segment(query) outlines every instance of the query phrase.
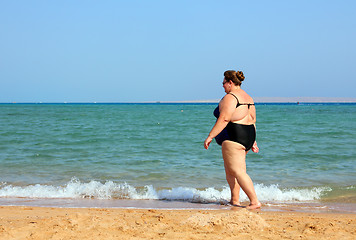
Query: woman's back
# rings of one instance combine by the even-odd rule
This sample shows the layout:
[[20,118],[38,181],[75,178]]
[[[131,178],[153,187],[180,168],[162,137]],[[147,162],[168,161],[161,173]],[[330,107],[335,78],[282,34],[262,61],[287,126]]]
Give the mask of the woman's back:
[[230,94],[234,96],[236,99],[237,104],[236,107],[235,111],[232,116],[231,118],[231,122],[246,125],[255,124],[256,120],[256,113],[255,109],[254,102],[251,96],[249,96],[246,92],[241,89],[237,90],[239,91],[230,92]]

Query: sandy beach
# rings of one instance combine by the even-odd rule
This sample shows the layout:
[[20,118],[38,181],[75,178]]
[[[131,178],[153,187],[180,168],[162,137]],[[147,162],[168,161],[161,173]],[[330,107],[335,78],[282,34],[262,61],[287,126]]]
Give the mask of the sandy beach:
[[326,213],[308,213],[288,211],[278,212],[258,210],[250,211],[240,208],[234,208],[230,210],[171,210],[137,209],[91,208],[57,208],[35,207],[18,207],[2,206],[0,210],[0,239],[133,239],[256,239],[356,239],[356,214]]

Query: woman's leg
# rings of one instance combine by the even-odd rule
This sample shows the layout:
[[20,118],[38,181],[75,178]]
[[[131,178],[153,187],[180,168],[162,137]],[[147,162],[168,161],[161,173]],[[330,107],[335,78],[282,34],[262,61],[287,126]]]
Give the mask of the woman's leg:
[[[238,183],[236,178],[228,172],[226,167],[225,167],[226,179],[229,185],[231,192],[231,197],[230,204],[235,205],[240,205],[239,198],[240,189],[240,185]],[[225,166],[225,164],[223,165]]]
[[246,156],[245,147],[241,144],[230,141],[224,141],[222,145],[222,152],[226,171],[232,176],[236,178],[238,183],[250,200],[250,204],[248,208],[253,209],[258,208],[262,205],[258,200],[255,191],[252,180],[246,172],[246,164],[245,160]]

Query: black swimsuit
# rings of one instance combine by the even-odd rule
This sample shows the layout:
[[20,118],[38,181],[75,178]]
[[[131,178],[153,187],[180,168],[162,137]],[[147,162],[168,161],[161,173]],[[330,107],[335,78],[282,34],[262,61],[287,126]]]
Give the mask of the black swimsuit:
[[[256,133],[254,124],[248,125],[229,122],[227,126],[220,134],[215,137],[216,142],[220,145],[221,145],[223,141],[228,140],[236,142],[241,144],[246,148],[245,152],[251,149],[255,141],[256,137]],[[247,103],[239,103],[238,99],[234,94],[230,93],[232,95],[236,98],[237,102],[236,108],[242,105],[247,105],[249,109],[251,107],[250,106],[255,104]],[[220,114],[219,109],[219,105],[214,111],[214,115],[217,119],[218,118]]]

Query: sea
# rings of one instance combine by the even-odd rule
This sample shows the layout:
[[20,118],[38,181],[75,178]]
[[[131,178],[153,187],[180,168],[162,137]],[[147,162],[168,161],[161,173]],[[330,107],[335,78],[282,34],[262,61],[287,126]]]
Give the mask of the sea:
[[[0,104],[0,205],[5,206],[106,207],[120,208],[213,209],[229,208],[230,192],[225,176],[221,147],[213,142],[208,150],[204,149],[203,143],[215,122],[213,111],[218,103],[156,103],[12,103]],[[284,209],[296,211],[336,211],[356,213],[356,103],[257,103],[257,141],[260,153],[249,152],[246,159],[247,171],[253,181],[257,195],[264,209]],[[240,196],[242,203],[249,204],[246,196],[242,190]]]

